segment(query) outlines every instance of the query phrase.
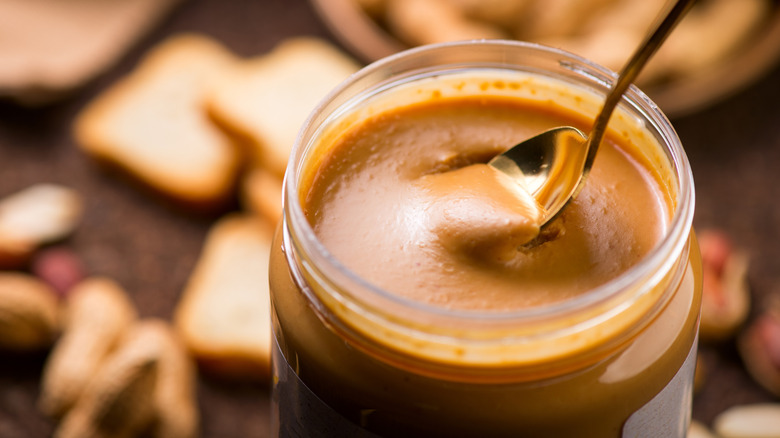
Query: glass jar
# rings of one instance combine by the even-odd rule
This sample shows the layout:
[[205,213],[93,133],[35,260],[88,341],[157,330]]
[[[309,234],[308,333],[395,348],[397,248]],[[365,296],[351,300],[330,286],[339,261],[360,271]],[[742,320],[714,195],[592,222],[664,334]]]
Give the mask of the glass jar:
[[552,100],[593,120],[615,75],[585,60],[562,51],[522,42],[477,41],[416,48],[372,64],[347,80],[315,109],[297,139],[286,175],[283,219],[276,235],[270,266],[274,343],[272,405],[273,436],[340,437],[486,436],[559,437],[685,437],[690,416],[700,297],[700,259],[692,228],[694,193],[691,171],[679,139],[667,119],[642,92],[631,87],[611,120],[610,129],[627,134],[659,175],[670,209],[665,235],[643,260],[609,282],[566,301],[507,312],[448,310],[398,297],[367,282],[336,260],[318,239],[302,210],[301,179],[315,171],[332,138],[372,114],[444,93],[489,93],[526,99]]

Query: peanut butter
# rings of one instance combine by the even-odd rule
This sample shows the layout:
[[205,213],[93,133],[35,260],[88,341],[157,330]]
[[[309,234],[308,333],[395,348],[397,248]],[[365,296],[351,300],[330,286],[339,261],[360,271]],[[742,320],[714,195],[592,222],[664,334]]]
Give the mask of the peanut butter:
[[[484,163],[503,150],[553,126],[571,125],[587,132],[600,103],[588,75],[566,82],[556,77],[578,75],[569,66],[577,61],[539,47],[507,42],[478,42],[421,49],[383,63],[357,78],[318,109],[303,130],[287,178],[285,214],[271,255],[270,274],[275,340],[273,406],[274,434],[281,437],[567,437],[593,438],[684,437],[689,419],[700,291],[700,262],[690,227],[693,212],[690,170],[669,124],[644,101],[618,109],[583,190],[550,227],[539,230],[539,207],[522,187],[514,186]],[[468,67],[472,59],[502,64],[531,62],[532,72]],[[411,65],[425,72],[421,77],[403,75]],[[545,64],[551,54],[564,60]]]
[[346,266],[375,285],[410,299],[449,308],[511,310],[566,300],[617,277],[644,256],[661,239],[670,213],[657,178],[634,152],[610,138],[603,145],[585,188],[552,226],[552,235],[542,245],[517,250],[538,234],[538,215],[532,202],[500,182],[496,171],[480,163],[531,135],[556,126],[571,125],[583,127],[584,122],[572,114],[517,101],[494,98],[433,100],[378,115],[344,135],[322,162],[305,195],[304,209],[321,242]]

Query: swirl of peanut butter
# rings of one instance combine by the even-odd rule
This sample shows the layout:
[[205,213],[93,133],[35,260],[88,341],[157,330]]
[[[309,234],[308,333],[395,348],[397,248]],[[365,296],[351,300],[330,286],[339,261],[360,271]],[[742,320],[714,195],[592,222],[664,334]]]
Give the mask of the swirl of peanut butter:
[[632,145],[609,137],[602,145],[586,186],[555,221],[539,233],[539,207],[525,190],[484,163],[506,147],[551,127],[567,125],[579,126],[582,122],[552,105],[548,108],[499,98],[452,98],[393,109],[356,124],[328,146],[302,195],[304,211],[319,239],[331,253],[353,272],[379,287],[410,300],[447,308],[500,311],[533,307],[571,299],[613,279],[638,262],[663,236],[670,210],[660,179]]

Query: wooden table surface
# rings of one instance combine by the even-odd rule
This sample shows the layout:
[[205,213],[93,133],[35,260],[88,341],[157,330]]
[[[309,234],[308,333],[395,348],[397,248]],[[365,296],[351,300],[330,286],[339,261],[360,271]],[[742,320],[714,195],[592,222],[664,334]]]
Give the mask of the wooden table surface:
[[[108,72],[65,101],[47,107],[30,109],[0,100],[0,197],[38,182],[54,182],[73,187],[86,195],[86,216],[81,227],[68,243],[83,260],[90,274],[112,276],[130,292],[142,316],[170,318],[177,299],[196,260],[204,235],[215,218],[193,216],[165,207],[113,175],[101,171],[75,147],[70,130],[74,115],[92,98],[129,71],[149,48],[168,36],[181,32],[198,32],[213,36],[243,57],[265,53],[283,39],[300,35],[314,35],[333,40],[307,0],[187,0]],[[691,160],[697,188],[697,210],[695,223],[698,228],[720,228],[730,234],[751,256],[749,279],[757,306],[770,294],[780,294],[780,67],[734,96],[697,113],[673,121]],[[203,437],[268,437],[269,396],[267,386],[258,383],[228,382],[202,376],[198,391]],[[0,438],[50,436],[55,424],[37,412],[35,404],[44,354],[20,355],[0,354]],[[728,343],[717,347],[705,346],[700,349],[708,370],[706,383],[694,399],[694,417],[708,424],[716,414],[734,404],[774,400],[745,374],[734,347]]]

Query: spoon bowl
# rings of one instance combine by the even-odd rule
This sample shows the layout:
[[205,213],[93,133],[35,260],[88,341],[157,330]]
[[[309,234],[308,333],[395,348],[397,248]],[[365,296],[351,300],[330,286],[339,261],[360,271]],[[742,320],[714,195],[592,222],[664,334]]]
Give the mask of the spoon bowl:
[[657,50],[695,0],[677,0],[657,26],[641,44],[627,63],[612,86],[599,113],[596,118],[590,136],[571,126],[554,128],[537,135],[516,145],[489,161],[489,165],[509,176],[537,200],[540,211],[540,228],[543,228],[558,216],[571,199],[579,193],[590,170],[612,114],[625,91],[636,78],[646,63]]
[[588,148],[587,143],[588,137],[579,129],[567,125],[546,131],[526,140],[505,152],[493,158],[488,164],[509,176],[535,199],[541,208],[543,217],[541,219],[544,224],[550,221],[575,194],[583,175],[587,170],[586,165]]

